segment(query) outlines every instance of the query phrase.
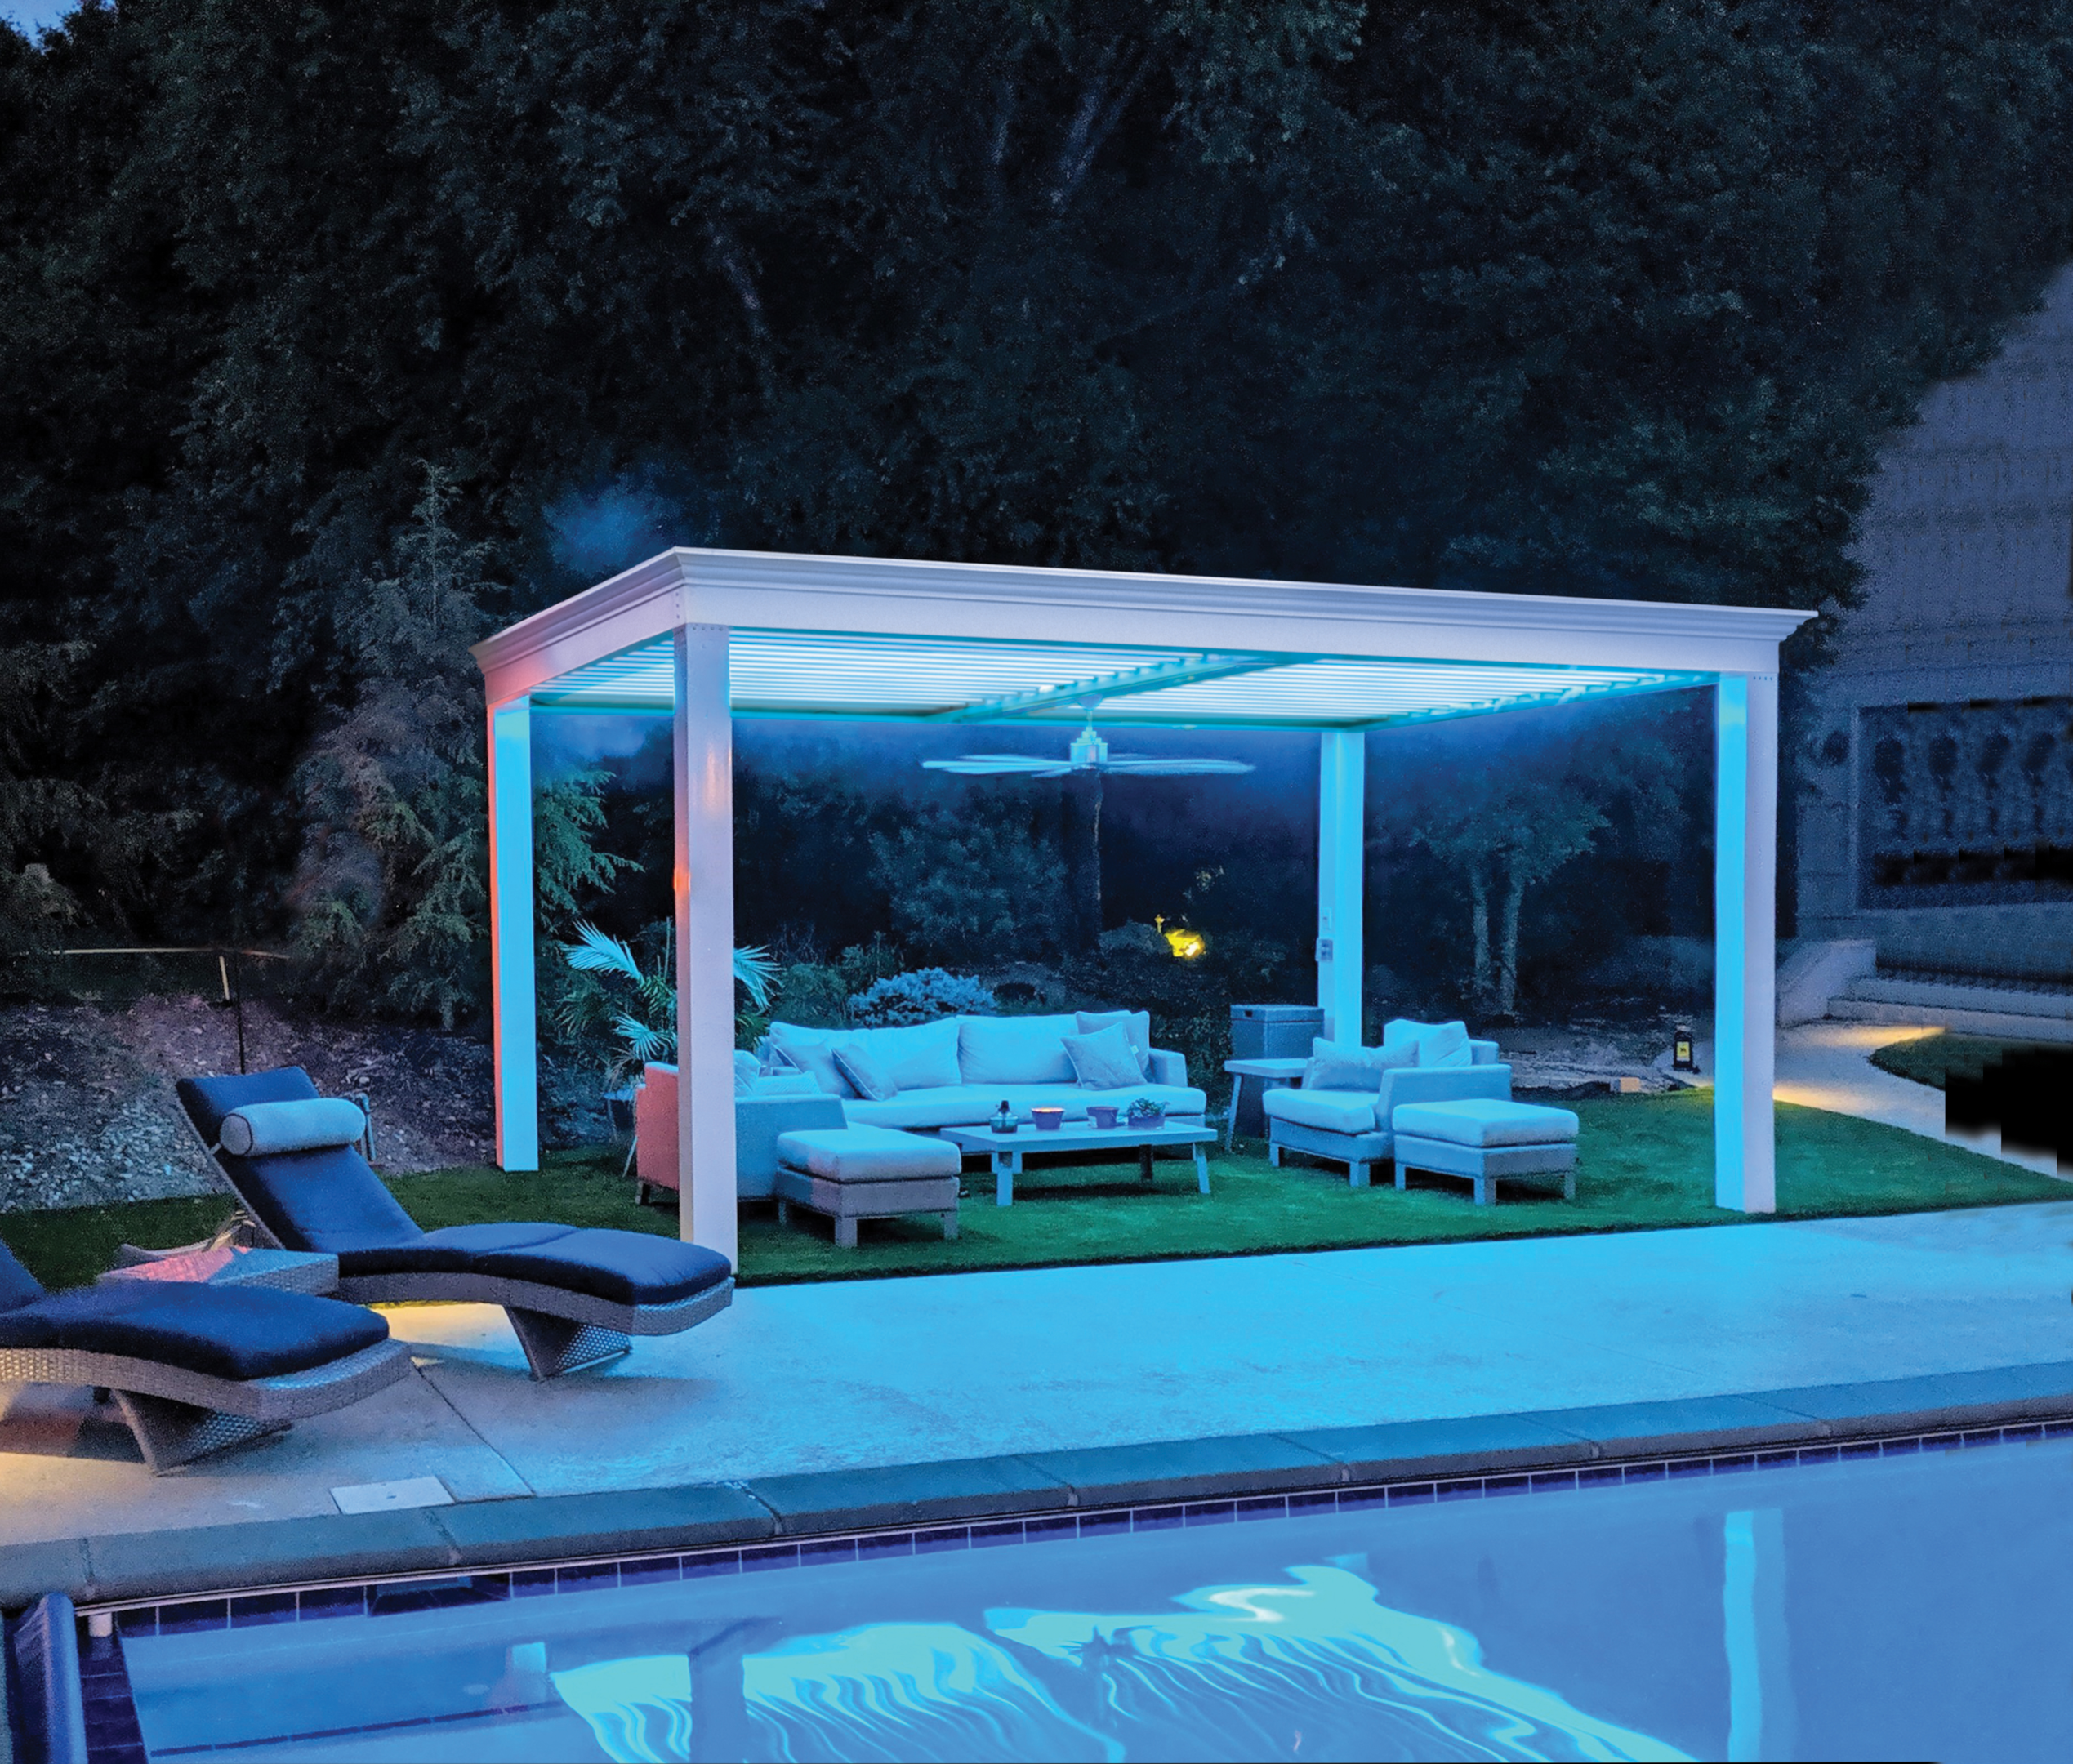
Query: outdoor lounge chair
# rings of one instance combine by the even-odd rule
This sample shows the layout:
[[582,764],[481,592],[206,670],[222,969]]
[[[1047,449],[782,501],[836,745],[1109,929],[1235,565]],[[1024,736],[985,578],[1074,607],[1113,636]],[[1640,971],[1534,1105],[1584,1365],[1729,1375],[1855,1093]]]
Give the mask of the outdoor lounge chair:
[[488,1303],[505,1308],[535,1379],[544,1379],[604,1362],[630,1350],[631,1336],[675,1334],[703,1321],[730,1304],[733,1284],[727,1258],[710,1250],[637,1232],[543,1223],[490,1223],[423,1231],[406,1213],[357,1149],[349,1144],[239,1157],[221,1148],[226,1117],[250,1105],[316,1101],[319,1093],[299,1067],[245,1075],[181,1080],[176,1088],[184,1109],[252,1221],[261,1242],[284,1249],[337,1254],[341,1297],[363,1303],[417,1301]]
[[252,1286],[131,1281],[49,1293],[0,1245],[0,1381],[96,1387],[110,1392],[154,1474],[354,1402],[412,1374],[412,1361],[403,1344],[390,1339],[386,1320],[360,1307],[324,1298]]

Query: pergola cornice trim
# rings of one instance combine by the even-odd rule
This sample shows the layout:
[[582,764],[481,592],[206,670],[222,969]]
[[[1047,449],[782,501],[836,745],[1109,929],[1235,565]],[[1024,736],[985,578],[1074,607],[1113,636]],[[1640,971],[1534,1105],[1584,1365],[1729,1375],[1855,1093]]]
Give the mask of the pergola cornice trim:
[[1780,609],[860,558],[683,549],[660,555],[475,646],[491,703],[509,702],[564,674],[687,625],[893,635],[916,631],[974,641],[1056,642],[1063,615],[1086,614],[1073,628],[1079,640],[1235,655],[1257,653],[1621,666],[1681,672],[1774,671],[1777,644],[1812,614]]

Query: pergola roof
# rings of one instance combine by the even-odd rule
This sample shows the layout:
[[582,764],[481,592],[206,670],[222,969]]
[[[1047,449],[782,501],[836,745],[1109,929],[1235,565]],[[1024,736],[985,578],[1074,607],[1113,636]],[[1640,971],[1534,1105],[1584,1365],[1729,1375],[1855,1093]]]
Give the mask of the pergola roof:
[[[736,716],[872,718],[948,721],[1077,720],[1097,710],[1105,724],[1355,728],[1701,684],[1710,676],[1661,670],[1373,660],[737,630],[729,638],[730,702]],[[569,671],[533,694],[536,708],[666,715],[674,706],[672,644],[661,639]]]
[[1763,609],[724,551],[678,550],[662,555],[478,646],[493,704],[526,692],[539,709],[666,715],[674,704],[671,629],[687,623],[728,629],[731,709],[737,716],[873,718],[952,721],[1077,721],[1095,713],[1104,724],[1356,728],[1708,684],[1719,671],[1774,668],[1777,643],[1808,615]]

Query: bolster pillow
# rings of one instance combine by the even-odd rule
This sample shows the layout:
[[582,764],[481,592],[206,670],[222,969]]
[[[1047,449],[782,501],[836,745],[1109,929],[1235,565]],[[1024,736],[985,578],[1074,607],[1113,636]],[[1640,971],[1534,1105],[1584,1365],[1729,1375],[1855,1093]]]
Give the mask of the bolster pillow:
[[359,1142],[366,1134],[366,1119],[359,1107],[343,1098],[314,1098],[246,1105],[224,1118],[218,1140],[224,1152],[243,1157],[346,1146]]

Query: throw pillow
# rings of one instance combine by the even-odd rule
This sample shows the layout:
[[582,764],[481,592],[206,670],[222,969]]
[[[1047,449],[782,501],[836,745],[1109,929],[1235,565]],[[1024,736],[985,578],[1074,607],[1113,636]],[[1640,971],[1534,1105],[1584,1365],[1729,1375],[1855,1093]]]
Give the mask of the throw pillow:
[[738,1096],[752,1094],[762,1071],[755,1054],[738,1049],[733,1054],[734,1079],[734,1093]]
[[1143,1074],[1137,1054],[1122,1023],[1117,1023],[1090,1034],[1064,1036],[1062,1041],[1081,1088],[1103,1090],[1125,1089],[1141,1083]]
[[830,1044],[845,1036],[841,1031],[816,1031],[783,1022],[773,1022],[768,1036],[773,1049],[792,1066],[812,1074],[823,1091],[842,1098],[857,1095],[834,1062]]
[[861,1098],[872,1101],[889,1101],[898,1094],[898,1088],[854,1040],[832,1044],[830,1053],[836,1066]]
[[1302,1085],[1304,1089],[1350,1090],[1380,1093],[1386,1071],[1407,1067],[1416,1063],[1415,1045],[1378,1049],[1331,1042],[1318,1037],[1313,1040],[1312,1058],[1306,1066]]
[[1473,1054],[1464,1025],[1458,1021],[1439,1025],[1418,1037],[1415,1043],[1417,1062],[1420,1067],[1467,1067],[1473,1063]]
[[1103,1013],[1076,1012],[1077,1031],[1083,1035],[1091,1034],[1117,1024],[1123,1027],[1138,1055],[1140,1078],[1149,1072],[1150,1036],[1150,1018],[1148,1011]]

